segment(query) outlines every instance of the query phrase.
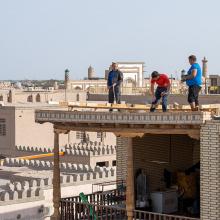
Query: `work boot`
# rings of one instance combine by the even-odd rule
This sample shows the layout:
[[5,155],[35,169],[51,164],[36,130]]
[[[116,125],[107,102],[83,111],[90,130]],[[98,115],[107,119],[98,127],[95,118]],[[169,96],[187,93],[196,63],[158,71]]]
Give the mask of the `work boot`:
[[150,112],[154,112],[156,109],[157,108],[151,107],[150,110]]
[[199,111],[199,106],[196,106],[196,107],[191,110],[193,111]]

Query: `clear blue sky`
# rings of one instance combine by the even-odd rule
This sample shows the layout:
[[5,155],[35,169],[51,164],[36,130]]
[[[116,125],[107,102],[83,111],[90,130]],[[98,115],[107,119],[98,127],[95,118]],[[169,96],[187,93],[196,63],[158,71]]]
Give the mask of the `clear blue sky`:
[[64,69],[69,68],[71,79],[79,79],[87,75],[87,69],[90,64],[94,67],[98,76],[103,76],[105,70],[112,61],[145,61],[147,73],[156,70],[170,74],[188,67],[187,57],[191,54],[196,54],[200,62],[204,55],[208,59],[209,74],[220,73],[220,63],[219,59],[220,47],[220,0],[214,0],[100,0],[0,0],[0,79],[48,79],[52,78],[63,79]]

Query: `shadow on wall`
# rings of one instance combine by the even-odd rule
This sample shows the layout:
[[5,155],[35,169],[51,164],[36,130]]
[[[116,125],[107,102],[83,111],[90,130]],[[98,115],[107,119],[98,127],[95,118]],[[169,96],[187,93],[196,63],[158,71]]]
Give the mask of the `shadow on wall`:
[[14,212],[14,208],[11,209],[12,211],[5,212],[1,214],[0,215],[0,219],[9,220],[43,220],[47,218],[45,217],[49,217],[51,211],[49,207],[45,207],[44,205],[38,205],[35,207],[22,209],[15,211]]

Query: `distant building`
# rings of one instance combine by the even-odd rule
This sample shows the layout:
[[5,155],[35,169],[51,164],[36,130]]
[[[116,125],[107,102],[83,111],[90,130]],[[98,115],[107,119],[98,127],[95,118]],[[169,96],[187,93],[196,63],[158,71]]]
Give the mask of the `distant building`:
[[0,90],[0,101],[3,101],[5,104],[10,103],[14,104],[17,103],[47,103],[51,101],[63,101],[67,99],[67,101],[77,101],[81,100],[82,101],[86,101],[86,91],[81,91],[69,90],[65,92],[65,90],[54,90],[54,87],[50,87],[46,90],[39,87],[30,87],[25,90],[19,90],[13,89],[9,90]]
[[[35,109],[59,109],[62,107],[52,105],[37,103],[33,104],[16,104],[8,106],[0,106],[0,154],[7,156],[13,156],[13,150],[16,145],[29,146],[49,147],[53,147],[54,142],[53,135],[53,129],[52,125],[46,123],[40,126],[35,122],[34,117],[34,113]],[[60,140],[60,145],[63,146],[67,144],[80,143],[88,142],[92,141],[93,142],[97,141],[107,145],[115,145],[116,141],[115,135],[111,133],[99,132],[87,132],[75,131],[69,133],[68,137],[61,135]]]
[[[144,62],[117,62],[119,70],[122,71],[123,75],[123,87],[143,87],[144,85]],[[105,78],[107,79],[109,73],[111,69],[111,65],[108,71],[107,69],[105,72]]]
[[220,76],[216,74],[217,75],[210,75],[209,78],[209,84],[208,89],[210,94],[220,94]]

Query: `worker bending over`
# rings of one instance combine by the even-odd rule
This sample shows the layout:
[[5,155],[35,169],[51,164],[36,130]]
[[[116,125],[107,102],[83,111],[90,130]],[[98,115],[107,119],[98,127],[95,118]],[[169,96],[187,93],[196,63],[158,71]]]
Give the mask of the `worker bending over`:
[[[154,112],[160,99],[162,98],[162,108],[163,112],[166,112],[167,110],[167,98],[169,93],[170,87],[170,81],[167,75],[165,74],[160,74],[156,71],[153,71],[151,75],[151,93],[153,97],[152,106],[151,104],[150,112]],[[155,83],[158,85],[155,92],[154,94],[154,89]]]
[[202,81],[202,73],[201,69],[199,65],[196,61],[197,61],[196,56],[192,55],[188,57],[190,65],[191,65],[190,69],[188,71],[187,75],[183,75],[181,80],[182,82],[186,81],[187,86],[189,87],[188,92],[188,101],[191,107],[191,110],[194,111],[198,111],[199,109],[199,93],[201,89]]

